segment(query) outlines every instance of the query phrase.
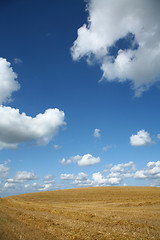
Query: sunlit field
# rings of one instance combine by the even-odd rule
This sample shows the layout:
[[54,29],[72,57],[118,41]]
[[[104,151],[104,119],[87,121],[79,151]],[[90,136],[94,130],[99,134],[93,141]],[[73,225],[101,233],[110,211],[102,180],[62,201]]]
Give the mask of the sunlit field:
[[160,239],[160,188],[150,187],[97,187],[93,188],[84,188],[35,193],[26,194],[3,198],[0,199],[0,240],[14,240],[18,239],[25,240],[52,240],[60,239],[64,240],[73,239],[85,240],[90,239],[94,240],[105,239],[150,239]]

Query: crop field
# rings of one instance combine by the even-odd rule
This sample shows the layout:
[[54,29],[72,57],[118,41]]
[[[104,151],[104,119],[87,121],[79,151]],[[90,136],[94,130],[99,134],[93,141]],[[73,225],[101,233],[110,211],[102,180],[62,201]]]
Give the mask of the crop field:
[[149,239],[160,239],[160,188],[150,187],[93,187],[91,188],[85,188],[62,190],[26,194],[3,198],[0,198],[0,239],[3,240],[58,240],[70,240],[72,239],[87,240],[131,239]]

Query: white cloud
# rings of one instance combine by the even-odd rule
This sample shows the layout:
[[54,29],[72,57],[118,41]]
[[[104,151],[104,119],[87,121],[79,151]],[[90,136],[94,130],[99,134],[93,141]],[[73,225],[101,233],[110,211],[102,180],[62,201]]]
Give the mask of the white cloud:
[[74,174],[61,174],[60,177],[61,180],[71,180],[75,179],[75,178]]
[[17,144],[12,143],[8,143],[2,142],[0,140],[0,150],[5,149],[3,148],[10,149],[17,149]]
[[[51,189],[54,185],[55,181],[53,179],[52,181],[53,175],[50,174],[44,177],[45,180],[41,183],[33,182],[32,184],[28,184],[28,180],[29,181],[37,180],[38,178],[33,171],[29,172],[25,171],[18,171],[15,176],[14,178],[9,178],[4,180],[3,182],[4,182],[3,186],[1,186],[1,190],[0,192],[5,195],[6,194],[12,194],[10,193],[16,194],[14,193],[19,194],[27,191],[31,192],[40,191],[52,190]],[[27,183],[23,185],[24,182],[26,182]]]
[[106,178],[99,172],[95,173],[93,173],[92,176],[93,181],[92,184],[96,186],[102,186],[107,184],[108,182],[107,178]]
[[157,138],[160,139],[160,134],[157,134]]
[[107,151],[113,147],[112,145],[107,145],[105,146],[104,146],[102,150],[106,152]]
[[7,177],[9,173],[10,168],[5,165],[9,164],[7,163],[11,161],[6,161],[2,164],[0,164],[0,179],[3,179]]
[[5,59],[4,58],[0,58],[0,104],[4,103],[11,100],[11,96],[13,92],[19,90],[20,86],[18,82],[17,80],[16,82],[17,76],[17,74],[13,72],[13,69],[11,68],[11,64]]
[[133,177],[135,170],[136,170],[134,162],[131,161],[127,163],[123,163],[115,165],[114,166],[110,168],[109,174],[107,176],[108,180],[110,184],[119,184],[122,180],[126,178],[130,178]]
[[134,176],[134,178],[141,179],[147,178],[146,177],[144,173],[144,170],[139,170],[138,172],[137,170]]
[[[47,109],[43,114],[41,113],[37,115],[33,118],[30,116],[28,116],[24,113],[20,114],[19,109],[10,108],[12,107],[7,107],[0,105],[0,149],[7,148],[16,149],[18,144],[24,142],[36,140],[38,144],[43,145],[47,144],[53,137],[57,134],[59,127],[65,124],[64,119],[64,112],[57,109]],[[20,86],[17,80],[16,82],[17,77],[10,65],[12,65],[5,59],[0,57],[0,104],[4,103],[11,100],[11,96],[13,92],[19,90]],[[20,59],[13,59],[16,63],[20,62]]]
[[[160,6],[160,2],[156,0],[134,0],[136,1],[128,0],[121,0],[117,1],[107,0],[91,0],[87,2],[88,6],[87,8],[89,13],[88,24],[85,24],[78,29],[78,35],[71,49],[71,53],[74,60],[78,60],[83,57],[86,57],[88,63],[97,61],[100,65],[100,67],[103,72],[102,80],[123,82],[129,80],[133,89],[135,90],[135,95],[139,96],[151,86],[160,80],[159,76],[160,74],[160,45],[159,41],[160,37],[160,16],[159,12]],[[116,43],[120,40],[127,43],[126,49]],[[116,54],[111,54],[111,48],[115,50]]]
[[78,173],[78,174],[75,178],[74,182],[71,183],[78,186],[80,187],[89,186],[93,185],[92,184],[92,182],[88,179],[88,175],[82,172]]
[[78,155],[74,156],[73,156],[69,159],[73,162],[77,162],[81,160],[82,156]]
[[[81,187],[92,186],[92,182],[93,181],[89,180],[88,175],[83,172],[81,172],[77,174],[79,175],[75,176],[74,174],[62,174],[60,175],[60,179],[64,181],[69,181],[70,186],[71,185],[75,185],[79,187]],[[73,182],[70,180],[74,180]]]
[[71,159],[66,160],[64,157],[61,161],[60,159],[60,163],[63,165],[67,165],[71,163],[72,162]]
[[88,175],[82,172],[78,173],[78,174],[76,178],[76,180],[87,180],[88,179]]
[[67,165],[73,162],[78,164],[78,166],[90,166],[100,162],[100,158],[98,157],[96,158],[91,155],[92,154],[86,154],[82,156],[78,155],[70,157],[70,159],[67,159],[63,158],[60,162],[61,164],[66,165]]
[[43,178],[46,180],[52,180],[54,176],[52,174],[49,174]]
[[32,180],[34,180],[38,178],[39,177],[35,175],[33,171],[32,172],[22,171],[18,171],[15,176],[14,179],[15,181],[22,182]]
[[6,182],[4,185],[4,190],[9,188],[13,188],[17,185],[14,183],[10,183]]
[[79,160],[78,161],[78,165],[81,166],[90,166],[96,164],[100,162],[100,158],[98,157],[96,158],[94,157],[90,154],[86,154]]
[[53,184],[51,183],[46,184],[42,185],[39,189],[39,191],[45,191],[50,190],[53,186]]
[[56,181],[52,179],[55,177],[51,174],[48,174],[48,175],[44,177],[44,183],[47,184],[52,184]]
[[141,131],[138,131],[136,135],[132,135],[130,138],[130,144],[133,146],[142,146],[154,144],[153,143],[149,133],[148,132],[144,130],[139,130]]
[[93,181],[93,185],[99,186],[104,185],[119,185],[123,179],[129,178],[133,177],[136,169],[135,166],[134,162],[131,161],[127,163],[123,163],[112,166],[112,165],[107,166],[107,169],[104,170],[103,173],[107,173],[108,174],[104,176],[99,172],[92,175]]
[[114,165],[112,164],[108,164],[104,166],[103,174],[104,173],[105,173],[109,172],[110,168]]
[[56,144],[54,145],[53,146],[54,149],[58,149],[62,147],[61,146]]
[[15,64],[22,64],[24,62],[19,58],[14,58],[13,60]]
[[[128,177],[128,178],[132,176],[133,176],[130,172],[129,166],[129,164],[131,169],[133,167],[133,164],[129,163],[126,164],[127,165],[126,167],[122,166],[127,169],[120,172],[109,172],[109,174],[105,176],[106,175],[102,175],[102,173],[98,172],[92,174],[92,180],[89,179],[88,174],[87,174],[83,172],[78,173],[77,177],[73,174],[61,174],[60,179],[63,180],[75,180],[72,182],[70,181],[69,184],[72,185],[77,185],[78,187],[97,186],[103,186],[118,185],[120,184],[122,180]],[[124,176],[127,174],[128,173],[128,176]],[[126,165],[124,164],[122,164],[122,165]],[[132,167],[130,166],[132,165]],[[130,174],[129,176],[129,172]]]
[[47,184],[51,184],[55,183],[55,180],[44,180],[44,183]]
[[24,113],[20,114],[18,109],[15,109],[10,107],[0,106],[0,120],[1,118],[0,125],[0,148],[5,147],[10,148],[8,147],[15,148],[16,148],[17,144],[20,143],[35,140],[40,144],[47,144],[51,139],[51,138],[55,136],[60,126],[62,126],[65,124],[64,119],[64,112],[59,110],[60,109],[47,109],[43,114],[41,113],[37,115],[33,118],[29,116],[28,116]]
[[134,162],[131,161],[127,163],[123,163],[115,165],[112,167],[111,166],[110,172],[125,172],[127,169],[127,171],[130,170],[135,170],[135,167]]
[[95,129],[93,134],[95,138],[99,138],[101,135],[100,131],[102,130],[98,129]]
[[106,177],[104,176],[99,172],[95,173],[93,173],[92,176],[93,182],[92,180],[92,185],[95,186],[101,186],[112,185],[116,185],[120,184],[120,183],[122,179],[119,177],[110,177],[106,176]]
[[[61,174],[60,178],[63,180],[75,180],[72,182],[70,181],[69,184],[71,185],[75,185],[79,187],[97,186],[106,186],[115,185],[119,185],[124,178],[128,178],[124,176],[127,171],[130,171],[128,170],[124,170],[123,172],[116,174],[115,172],[111,174],[106,175],[106,176],[101,174],[103,173],[97,172],[92,174],[92,180],[89,179],[88,174],[87,174],[83,172],[78,173],[78,175],[76,176],[73,174]],[[132,176],[127,176],[130,177]]]
[[122,179],[117,177],[112,177],[108,179],[108,182],[112,185],[116,185],[120,184],[120,183]]
[[148,162],[147,164],[147,168],[145,169],[136,171],[135,175],[134,176],[135,179],[146,179],[155,181],[156,179],[156,181],[159,180],[159,185],[160,183],[160,161],[156,161],[158,162]]
[[9,183],[19,183],[22,182],[13,178],[7,178],[5,181]]

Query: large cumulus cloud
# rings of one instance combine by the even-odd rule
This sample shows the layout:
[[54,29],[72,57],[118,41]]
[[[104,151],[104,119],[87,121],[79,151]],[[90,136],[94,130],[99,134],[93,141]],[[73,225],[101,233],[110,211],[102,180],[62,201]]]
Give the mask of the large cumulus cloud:
[[60,109],[47,109],[43,114],[41,113],[37,115],[33,118],[29,116],[28,116],[24,113],[20,113],[18,109],[15,109],[10,107],[0,106],[0,148],[6,147],[10,148],[12,145],[12,148],[17,146],[18,143],[26,142],[28,141],[37,140],[39,144],[47,144],[50,140],[51,138],[55,136],[60,126],[64,125],[65,124],[64,119],[64,112],[59,110]]
[[[103,73],[101,80],[123,82],[129,80],[132,88],[135,92],[135,96],[139,96],[151,86],[160,80],[160,13],[159,15],[160,7],[160,1],[154,0],[153,1],[147,0],[121,0],[117,1],[107,0],[91,0],[87,2],[87,9],[89,14],[88,21],[89,22],[78,29],[78,35],[71,49],[72,56],[74,60],[78,60],[84,56],[89,64],[93,60],[98,62]],[[122,42],[125,43],[123,46]]]
[[[35,117],[27,116],[24,112],[20,113],[19,109],[12,108],[8,106],[0,105],[0,149],[7,148],[12,148],[12,149],[16,148],[19,143],[36,140],[39,144],[44,145],[48,143],[57,133],[59,128],[65,124],[64,120],[65,116],[64,112],[56,108],[48,109],[43,113],[38,113]],[[18,90],[21,87],[17,80],[17,74],[13,70],[10,63],[4,58],[0,58],[0,104],[4,103],[10,100],[13,92]]]
[[13,70],[10,63],[4,58],[0,57],[0,104],[5,103],[5,102],[10,100],[13,92],[19,90],[20,86],[20,85],[16,79],[17,79],[17,75]]

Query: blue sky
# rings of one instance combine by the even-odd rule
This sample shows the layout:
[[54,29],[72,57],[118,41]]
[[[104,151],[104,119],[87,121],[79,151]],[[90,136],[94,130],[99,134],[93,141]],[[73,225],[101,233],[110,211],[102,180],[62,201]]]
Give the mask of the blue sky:
[[68,0],[12,1],[8,0],[0,2],[0,27],[1,31],[0,44],[1,48],[0,69],[0,190],[1,196],[23,193],[76,187],[121,185],[160,186],[160,161],[159,157],[160,147],[160,114],[159,110],[160,102],[160,35],[159,16],[160,4],[156,1],[142,0],[132,1],[122,0],[118,1],[104,0],[96,1]]

